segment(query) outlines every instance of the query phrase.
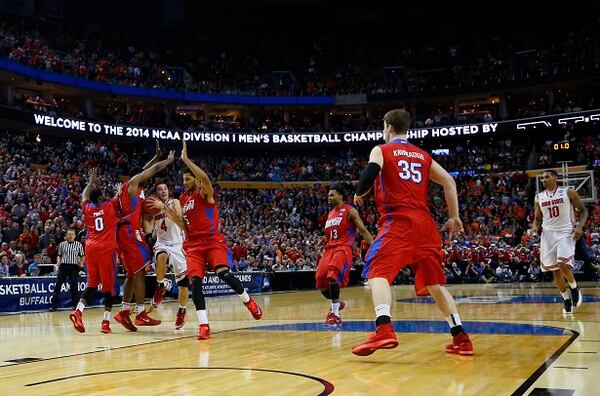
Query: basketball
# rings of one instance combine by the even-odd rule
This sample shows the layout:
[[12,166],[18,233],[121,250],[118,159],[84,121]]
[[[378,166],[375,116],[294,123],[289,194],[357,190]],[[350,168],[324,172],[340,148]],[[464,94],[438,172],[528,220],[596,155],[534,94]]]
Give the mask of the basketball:
[[155,215],[161,211],[157,209],[152,206],[154,201],[158,201],[160,199],[155,195],[150,195],[144,200],[143,205],[143,212],[148,214]]

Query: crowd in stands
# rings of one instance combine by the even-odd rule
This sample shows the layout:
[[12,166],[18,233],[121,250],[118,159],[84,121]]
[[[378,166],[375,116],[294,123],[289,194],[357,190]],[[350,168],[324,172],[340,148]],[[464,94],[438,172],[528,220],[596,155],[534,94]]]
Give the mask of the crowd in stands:
[[[41,137],[38,142],[32,134],[4,132],[0,137],[0,275],[25,276],[43,264],[56,263],[56,248],[63,239],[67,229],[84,230],[80,199],[90,168],[97,167],[109,196],[114,193],[121,176],[135,173],[153,153],[143,148],[99,141],[88,141]],[[537,255],[539,240],[528,235],[535,184],[523,171],[509,172],[515,169],[524,169],[521,159],[530,155],[524,146],[504,141],[491,147],[461,149],[454,147],[450,156],[436,157],[449,170],[456,171],[461,214],[466,233],[451,240],[445,235],[446,271],[449,281],[507,281],[540,279]],[[218,189],[218,199],[221,217],[221,229],[233,251],[236,271],[292,271],[314,269],[319,254],[323,226],[328,211],[326,186],[316,183],[304,188],[284,189]],[[353,152],[343,151],[327,156],[291,155],[217,156],[203,157],[196,160],[215,180],[308,181],[356,180],[367,158]],[[597,205],[591,209],[591,217],[585,238],[590,250],[592,265],[597,265],[600,257],[600,211]],[[437,222],[442,225],[447,216],[442,190],[433,186],[430,191],[430,209]],[[593,161],[600,152],[600,136],[592,135],[574,141],[586,154],[584,161]],[[363,220],[372,233],[376,233],[378,216],[371,196],[360,210]],[[168,183],[176,197],[183,191],[178,164],[159,176]],[[471,172],[465,172],[466,168],[475,166],[477,156],[496,159],[490,167],[477,167]],[[367,247],[358,237],[355,247],[358,265],[362,262]],[[399,276],[399,281],[410,281],[412,273],[409,268]]]
[[[597,35],[597,27],[581,27],[577,30],[549,32],[532,31],[525,37],[523,32],[463,37],[459,33],[436,36],[434,40],[421,37],[419,41],[382,39],[374,42],[368,38],[349,40],[331,37],[292,42],[285,36],[271,37],[269,41],[255,39],[243,45],[187,37],[173,46],[173,40],[143,35],[97,32],[74,36],[61,31],[44,34],[34,28],[15,23],[4,22],[0,27],[0,56],[33,67],[99,81],[132,86],[228,94],[273,95],[330,95],[438,91],[446,89],[481,87],[571,74],[600,68],[600,50],[593,40]],[[388,50],[392,42],[395,50]]]

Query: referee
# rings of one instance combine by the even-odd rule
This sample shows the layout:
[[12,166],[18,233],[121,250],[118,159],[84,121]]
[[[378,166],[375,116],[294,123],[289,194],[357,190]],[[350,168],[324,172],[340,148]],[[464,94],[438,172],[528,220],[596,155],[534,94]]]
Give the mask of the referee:
[[59,244],[58,248],[57,257],[58,272],[57,279],[51,302],[51,311],[55,311],[58,307],[60,290],[67,277],[69,278],[70,289],[71,293],[71,302],[74,307],[79,300],[78,294],[78,281],[79,273],[83,267],[85,255],[83,245],[79,242],[75,240],[76,234],[74,229],[68,229],[66,236],[66,240]]

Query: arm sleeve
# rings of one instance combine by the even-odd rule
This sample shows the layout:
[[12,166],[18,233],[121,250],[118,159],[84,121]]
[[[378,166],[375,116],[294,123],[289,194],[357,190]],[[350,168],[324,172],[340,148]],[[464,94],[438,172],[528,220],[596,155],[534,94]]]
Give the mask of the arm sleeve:
[[369,162],[364,170],[360,173],[359,181],[356,188],[356,195],[359,196],[365,195],[371,188],[377,176],[380,172],[381,168],[377,163]]

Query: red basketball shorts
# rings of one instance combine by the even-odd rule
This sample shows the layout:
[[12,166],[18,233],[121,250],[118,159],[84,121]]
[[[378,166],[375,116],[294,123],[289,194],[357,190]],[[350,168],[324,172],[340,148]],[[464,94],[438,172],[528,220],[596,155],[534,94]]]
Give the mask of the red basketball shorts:
[[348,283],[350,270],[352,266],[352,248],[349,246],[339,246],[325,249],[319,261],[316,273],[316,288],[325,289],[329,287],[329,280],[333,280],[337,282],[340,287],[345,287]]
[[126,271],[126,277],[131,278],[145,267],[147,263],[152,263],[152,255],[150,249],[141,236],[141,234],[138,230],[135,234],[131,231],[130,226],[124,226],[118,229],[117,239],[120,256]]
[[228,248],[224,240],[199,240],[197,241],[186,241],[183,246],[185,252],[188,269],[188,276],[190,280],[195,276],[203,278],[207,268],[214,272],[221,267],[233,268],[233,256],[231,252]]
[[103,292],[106,293],[110,292],[114,296],[118,295],[116,279],[117,279],[117,250],[100,250],[86,245],[85,251],[87,270],[87,287],[97,288],[101,283]]
[[436,224],[429,214],[421,211],[404,212],[406,213],[392,213],[385,216],[382,220],[382,226],[373,244],[368,250],[365,260],[365,265],[362,276],[369,279],[376,278],[386,278],[391,285],[396,276],[405,266],[410,265],[415,273],[415,287],[417,295],[429,295],[426,287],[439,284],[445,284],[446,280],[442,269],[443,255],[441,248],[442,242]]

